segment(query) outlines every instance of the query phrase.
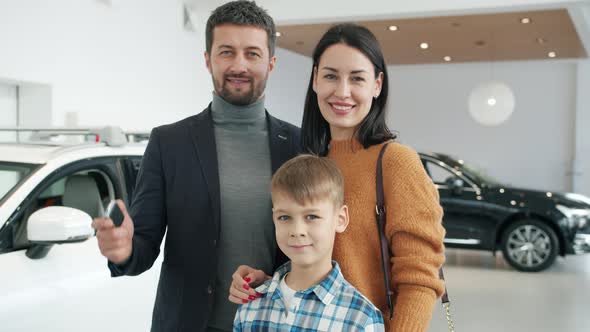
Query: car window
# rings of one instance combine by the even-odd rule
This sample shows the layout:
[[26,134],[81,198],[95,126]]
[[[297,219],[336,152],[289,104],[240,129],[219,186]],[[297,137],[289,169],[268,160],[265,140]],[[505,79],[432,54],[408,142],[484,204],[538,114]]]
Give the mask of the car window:
[[51,185],[39,195],[40,199],[56,196],[62,196],[65,190],[65,186],[66,178],[64,177]]
[[22,181],[35,169],[36,165],[24,164],[16,163],[0,162],[0,201],[2,201],[6,195]]
[[131,156],[127,157],[121,159],[120,161],[124,176],[125,181],[125,185],[127,193],[127,198],[129,202],[132,202],[133,194],[135,187],[137,177],[141,164],[142,156]]
[[134,170],[137,172],[139,171],[141,165],[142,157],[132,157],[131,159]]
[[481,183],[485,183],[489,185],[493,185],[502,186],[501,182],[487,174],[487,173],[483,167],[478,166],[471,164],[464,163],[461,168],[462,171],[467,174],[476,179]]
[[[435,184],[442,185],[447,185],[450,181],[458,176],[455,172],[452,172],[448,169],[440,165],[430,161],[426,161],[425,164],[427,172],[430,176]],[[469,186],[468,183],[464,182],[464,186]]]

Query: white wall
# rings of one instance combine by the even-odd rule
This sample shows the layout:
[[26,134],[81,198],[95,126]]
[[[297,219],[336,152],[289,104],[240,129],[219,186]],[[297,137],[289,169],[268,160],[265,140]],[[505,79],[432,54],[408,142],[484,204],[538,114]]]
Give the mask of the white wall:
[[267,84],[265,104],[271,114],[275,115],[288,122],[300,127],[302,119],[304,101],[311,71],[312,62],[310,58],[282,48],[276,48],[276,54],[277,60],[275,68]]
[[590,131],[587,129],[590,128],[590,60],[585,60],[578,63],[577,77],[576,116],[576,137],[574,171],[574,179],[573,184],[575,192],[581,193],[590,197]]
[[63,125],[66,112],[78,112],[79,125],[115,124],[130,129],[147,129],[160,124],[174,121],[196,113],[205,107],[211,98],[211,82],[203,61],[204,36],[183,29],[182,4],[180,0],[167,1],[159,0],[142,1],[138,0],[112,1],[112,6],[96,0],[73,1],[69,0],[5,0],[0,3],[0,77],[23,81],[46,83],[53,89],[52,108],[54,125]]
[[9,84],[0,83],[0,127],[4,127],[15,126],[17,119],[17,105],[16,86]]
[[19,125],[25,127],[47,127],[51,126],[53,117],[52,108],[52,101],[53,95],[51,86],[40,84],[20,83],[18,89],[18,101]]
[[[17,99],[16,86],[6,83],[0,83],[0,127],[12,127],[16,125],[17,119]],[[0,132],[0,142],[5,141],[13,141],[15,138],[15,134],[8,132]]]
[[[467,107],[467,98],[472,88],[490,78],[491,67],[489,63],[402,66],[389,66],[390,90],[388,113],[388,125],[399,133],[400,141],[422,151],[432,151],[449,153],[478,164],[490,174],[505,182],[516,186],[561,191],[571,191],[571,170],[574,154],[574,118],[575,114],[576,62],[551,61],[495,63],[493,69],[494,77],[507,83],[512,87],[516,97],[516,108],[511,118],[505,123],[497,127],[484,127],[479,125],[470,117]],[[270,109],[278,116],[299,124],[301,120],[305,91],[308,83],[311,60],[283,50],[280,54],[280,69],[275,74],[268,93],[268,99],[288,102],[288,109]]]

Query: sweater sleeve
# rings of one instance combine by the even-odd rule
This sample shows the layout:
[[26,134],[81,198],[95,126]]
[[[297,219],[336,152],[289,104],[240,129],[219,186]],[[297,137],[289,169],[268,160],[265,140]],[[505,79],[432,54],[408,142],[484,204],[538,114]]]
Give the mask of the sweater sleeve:
[[438,271],[445,259],[443,242],[445,231],[442,225],[442,209],[440,205],[438,192],[425,170],[417,153],[410,148],[394,142],[387,149],[383,161],[384,188],[387,217],[385,229],[392,253],[392,287],[397,296],[394,308],[393,324],[389,324],[392,331],[417,332],[426,331],[430,322],[435,302],[444,292],[444,282],[439,279]]

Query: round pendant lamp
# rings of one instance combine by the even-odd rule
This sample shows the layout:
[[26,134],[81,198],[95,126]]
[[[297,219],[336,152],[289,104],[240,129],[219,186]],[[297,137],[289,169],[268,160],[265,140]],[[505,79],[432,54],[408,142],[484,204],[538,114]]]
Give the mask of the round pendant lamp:
[[480,124],[486,126],[496,126],[508,120],[514,111],[515,105],[515,100],[514,95],[510,87],[504,83],[496,81],[492,81],[478,85],[471,91],[468,102],[469,112],[473,119]]

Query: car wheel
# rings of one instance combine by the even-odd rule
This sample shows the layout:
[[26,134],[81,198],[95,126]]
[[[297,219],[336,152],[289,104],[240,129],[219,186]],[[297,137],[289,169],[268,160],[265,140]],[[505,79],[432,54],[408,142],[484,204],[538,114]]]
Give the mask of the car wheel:
[[544,222],[532,219],[518,220],[507,227],[502,237],[502,249],[504,257],[511,266],[520,271],[529,272],[537,272],[545,269],[552,265],[556,258],[559,250],[559,242],[556,233]]

